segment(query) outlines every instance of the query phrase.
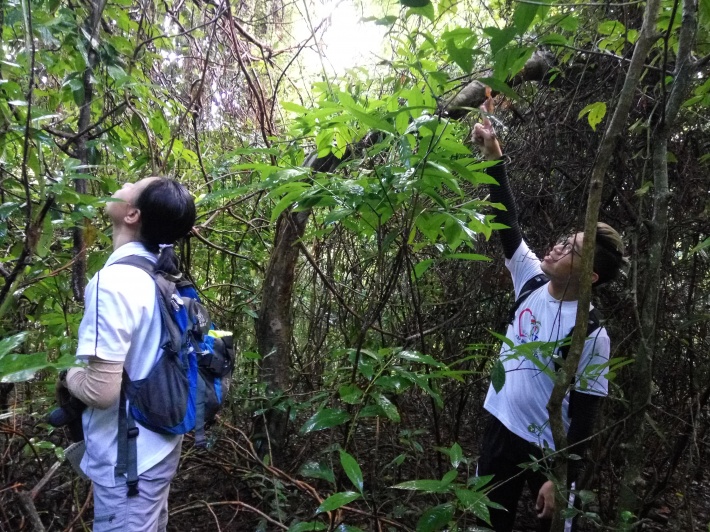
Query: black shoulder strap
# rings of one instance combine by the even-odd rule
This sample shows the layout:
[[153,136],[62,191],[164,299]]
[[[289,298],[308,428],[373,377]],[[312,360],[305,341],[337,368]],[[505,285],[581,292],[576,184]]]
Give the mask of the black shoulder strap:
[[508,319],[508,323],[513,323],[517,311],[528,296],[533,292],[548,282],[550,280],[543,274],[539,274],[526,281],[522,288],[518,297],[509,312]]
[[[587,339],[592,333],[601,326],[601,314],[595,309],[591,309],[589,313],[586,335]],[[568,343],[558,348],[558,353],[562,360],[566,360],[571,345]],[[574,325],[570,330],[567,336],[563,339],[564,341],[571,340],[574,330]]]

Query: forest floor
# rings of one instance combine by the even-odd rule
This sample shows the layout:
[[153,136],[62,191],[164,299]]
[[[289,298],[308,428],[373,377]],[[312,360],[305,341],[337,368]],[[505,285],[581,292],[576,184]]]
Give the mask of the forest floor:
[[[217,440],[209,451],[193,448],[191,436],[186,437],[180,469],[171,486],[169,532],[254,531],[286,530],[295,520],[328,522],[323,516],[315,518],[315,510],[320,502],[332,493],[332,483],[306,478],[297,473],[302,461],[312,459],[315,447],[303,450],[294,443],[281,463],[284,470],[266,466],[256,458],[245,434],[234,427],[224,426],[212,431]],[[62,430],[48,434],[46,425],[14,417],[10,426],[7,415],[0,422],[0,530],[10,532],[39,531],[82,531],[91,529],[92,510],[90,483],[79,479],[66,462],[59,462],[54,447],[68,444]],[[635,530],[701,532],[710,531],[710,471],[696,470],[693,478],[677,480],[674,487],[665,491]],[[399,496],[386,487],[395,483],[383,475],[380,489],[382,530],[414,530],[417,516],[436,501]],[[372,516],[366,505],[354,503],[336,517],[363,530],[376,530]],[[519,506],[517,532],[537,531],[533,498],[527,494]],[[420,463],[417,467],[403,471],[399,481],[422,477],[422,472],[435,469],[433,463]],[[615,529],[587,523],[580,526],[580,532]],[[461,530],[474,531],[472,521]],[[603,492],[599,499],[614,499]]]

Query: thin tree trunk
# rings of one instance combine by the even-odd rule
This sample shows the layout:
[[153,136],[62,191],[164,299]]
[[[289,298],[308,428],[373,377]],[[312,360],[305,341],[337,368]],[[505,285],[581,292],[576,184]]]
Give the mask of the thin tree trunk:
[[[90,38],[87,43],[88,53],[88,64],[83,75],[83,84],[84,98],[80,107],[77,128],[79,135],[76,140],[76,155],[86,172],[90,162],[87,144],[90,132],[91,114],[91,108],[93,100],[93,84],[92,80],[95,68],[99,62],[98,41],[100,23],[106,0],[90,0],[88,4],[90,11],[85,27]],[[73,255],[75,259],[72,269],[72,289],[74,297],[77,302],[83,302],[86,279],[86,258],[85,229],[86,220],[82,220],[73,230]],[[82,195],[87,193],[87,180],[78,178],[75,182],[75,189],[77,193]]]
[[670,194],[668,181],[667,150],[669,136],[683,100],[687,92],[694,67],[691,61],[691,52],[697,30],[697,5],[695,0],[683,0],[683,12],[674,77],[668,98],[661,110],[661,115],[656,122],[651,141],[654,186],[652,219],[648,225],[650,247],[648,252],[644,276],[645,284],[643,288],[644,296],[640,310],[640,341],[633,368],[632,387],[628,392],[632,414],[627,423],[628,442],[624,449],[626,466],[620,490],[619,511],[620,521],[623,513],[637,514],[642,506],[641,478],[645,456],[643,449],[645,434],[643,421],[646,410],[651,401],[653,359],[656,351],[656,326],[659,296],[661,289],[661,271],[668,228],[668,209]]
[[[577,308],[576,323],[568,356],[556,378],[556,382],[547,406],[556,449],[561,450],[567,447],[566,434],[562,420],[562,402],[569,390],[569,384],[576,372],[585,342],[591,295],[592,271],[595,239],[604,179],[619,139],[624,131],[633,100],[635,90],[645,66],[645,61],[653,44],[657,39],[655,28],[660,4],[660,0],[650,0],[647,4],[640,33],[614,113],[603,136],[592,173],[585,220],[585,234],[582,252],[581,289]],[[551,532],[561,532],[564,528],[564,518],[561,510],[566,508],[568,498],[564,489],[567,484],[567,460],[557,460],[553,473],[559,482],[555,503],[556,510]]]

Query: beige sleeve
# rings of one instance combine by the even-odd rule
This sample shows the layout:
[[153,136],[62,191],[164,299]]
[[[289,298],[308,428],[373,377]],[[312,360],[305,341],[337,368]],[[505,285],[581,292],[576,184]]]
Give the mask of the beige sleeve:
[[88,366],[81,368],[73,368],[68,371],[66,379],[67,387],[72,395],[91,407],[102,409],[107,409],[119,400],[122,378],[123,364],[119,362],[107,362],[91,356]]

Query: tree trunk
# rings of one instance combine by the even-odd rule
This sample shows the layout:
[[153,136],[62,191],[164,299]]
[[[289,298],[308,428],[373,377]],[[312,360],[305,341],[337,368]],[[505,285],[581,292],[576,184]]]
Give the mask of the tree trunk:
[[652,162],[654,186],[652,219],[648,225],[650,246],[644,272],[643,299],[639,310],[640,320],[640,341],[633,368],[632,387],[628,392],[631,416],[626,424],[628,441],[624,448],[624,454],[626,466],[620,490],[619,511],[620,526],[628,519],[629,514],[637,515],[643,504],[642,475],[645,456],[644,448],[645,434],[643,422],[646,410],[651,401],[653,361],[656,349],[656,325],[658,304],[661,288],[661,271],[668,227],[668,209],[670,194],[668,182],[667,147],[670,132],[690,83],[690,78],[694,68],[691,62],[691,51],[697,29],[697,5],[694,0],[684,0],[682,21],[673,83],[665,105],[660,107],[661,116],[655,121],[656,125],[651,138]]
[[[556,450],[564,450],[567,446],[566,434],[562,420],[562,403],[569,390],[569,385],[577,370],[587,335],[587,326],[591,296],[592,273],[597,224],[605,175],[610,164],[619,139],[625,129],[635,90],[645,66],[646,59],[652,46],[657,39],[655,29],[660,4],[660,0],[651,0],[647,3],[640,35],[635,48],[614,113],[603,136],[592,173],[585,220],[585,232],[581,262],[580,295],[577,308],[576,323],[568,356],[556,378],[556,382],[547,406]],[[551,532],[563,532],[565,525],[565,519],[562,510],[566,509],[568,497],[565,488],[567,484],[567,460],[557,460],[554,469],[554,475],[559,483],[556,490],[555,511]]]
[[[76,146],[76,155],[86,172],[90,162],[87,144],[90,132],[91,116],[91,107],[93,99],[93,85],[92,81],[94,70],[99,61],[98,40],[100,23],[106,0],[92,0],[88,2],[90,12],[89,17],[85,24],[85,28],[90,38],[87,43],[88,53],[88,65],[83,74],[83,83],[84,97],[79,112]],[[84,237],[86,220],[82,220],[73,230],[73,256],[75,260],[72,269],[72,289],[74,297],[77,302],[83,302],[86,279],[86,246]],[[78,178],[75,182],[75,189],[77,193],[82,195],[87,193],[87,180]]]

